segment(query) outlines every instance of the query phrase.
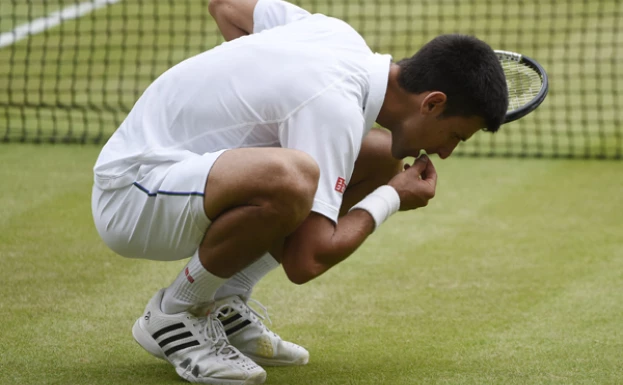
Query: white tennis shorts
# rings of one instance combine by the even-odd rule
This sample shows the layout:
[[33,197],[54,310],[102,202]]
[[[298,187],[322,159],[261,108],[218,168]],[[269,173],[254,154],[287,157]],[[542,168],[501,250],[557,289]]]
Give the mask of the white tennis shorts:
[[199,155],[177,163],[169,163],[156,166],[131,185],[119,189],[103,190],[94,185],[92,196],[92,211],[96,227],[105,244],[123,257],[167,261],[183,259],[192,256],[199,246],[211,222],[204,212],[204,195],[207,178],[212,167],[224,150],[218,152]]

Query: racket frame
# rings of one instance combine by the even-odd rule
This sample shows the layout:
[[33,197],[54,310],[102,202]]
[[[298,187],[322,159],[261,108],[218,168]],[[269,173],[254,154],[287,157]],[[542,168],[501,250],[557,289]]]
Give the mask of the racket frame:
[[535,60],[531,58],[521,54],[509,51],[497,50],[494,51],[500,60],[511,60],[526,65],[536,71],[540,76],[542,80],[542,84],[540,89],[536,96],[532,100],[521,107],[511,111],[508,111],[505,117],[504,124],[517,120],[525,116],[537,108],[545,99],[548,93],[549,87],[547,74],[543,67]]

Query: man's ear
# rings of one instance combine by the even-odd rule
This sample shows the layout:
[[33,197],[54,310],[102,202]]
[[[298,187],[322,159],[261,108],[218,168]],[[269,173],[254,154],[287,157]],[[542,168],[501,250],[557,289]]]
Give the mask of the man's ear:
[[445,93],[438,91],[433,91],[424,97],[421,102],[420,111],[422,115],[431,115],[435,117],[439,116],[444,111],[447,99],[447,97]]

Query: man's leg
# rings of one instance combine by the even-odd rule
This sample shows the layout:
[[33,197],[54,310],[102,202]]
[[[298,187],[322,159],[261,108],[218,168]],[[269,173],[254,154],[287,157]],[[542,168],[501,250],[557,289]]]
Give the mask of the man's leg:
[[380,186],[388,183],[390,179],[402,171],[403,167],[403,161],[392,157],[391,152],[391,135],[387,130],[373,128],[364,139],[360,153],[356,161],[354,171],[349,184],[344,194],[342,205],[340,211],[340,216],[345,215],[349,209],[364,198],[370,193]]
[[[255,149],[228,150],[215,161],[208,156],[181,162],[168,169],[160,184],[152,187],[158,191],[147,195],[155,200],[154,209],[143,212],[144,222],[151,224],[146,230],[155,243],[175,255],[170,245],[177,244],[177,236],[162,242],[160,238],[177,232],[165,231],[173,226],[183,229],[182,233],[195,232],[204,225],[208,226],[204,237],[190,261],[169,287],[156,293],[133,328],[133,336],[147,351],[172,363],[178,374],[191,382],[240,384],[262,384],[266,376],[266,372],[230,345],[222,325],[217,318],[223,310],[210,305],[219,286],[230,277],[264,254],[270,246],[286,237],[306,218],[312,205],[319,175],[318,167],[311,157],[299,151],[284,149]],[[198,198],[200,186],[205,186],[202,205],[195,205]]]
[[218,300],[235,295],[240,297],[246,301],[250,299],[253,289],[258,282],[271,271],[279,267],[280,263],[269,253],[265,253],[263,256],[239,272],[234,275],[223,284],[216,292],[215,299]]
[[171,313],[182,311],[203,302],[212,301],[217,289],[230,277],[252,263],[267,252],[272,245],[294,231],[307,216],[311,208],[319,175],[317,165],[311,157],[298,150],[252,148],[231,150],[222,154],[211,169],[206,184],[204,199],[205,213],[212,221],[198,250],[173,284],[166,290],[162,305],[163,311]]

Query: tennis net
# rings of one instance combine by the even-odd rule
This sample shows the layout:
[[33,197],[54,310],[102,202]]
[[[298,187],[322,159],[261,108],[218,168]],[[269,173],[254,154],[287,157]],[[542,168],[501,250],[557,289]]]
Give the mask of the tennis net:
[[[623,152],[622,104],[619,90],[623,85],[623,3],[619,0],[333,0],[296,0],[297,4],[313,12],[319,12],[344,19],[363,35],[373,50],[392,54],[395,60],[410,56],[423,44],[439,34],[456,32],[472,34],[488,42],[493,48],[520,52],[542,63],[550,77],[550,93],[542,106],[529,116],[504,126],[495,134],[481,133],[457,149],[461,155],[621,159]],[[208,0],[5,0],[0,3],[0,87],[4,90],[0,95],[0,142],[21,142],[103,143],[118,126],[147,85],[168,68],[181,60],[219,44],[223,41],[208,11]]]

